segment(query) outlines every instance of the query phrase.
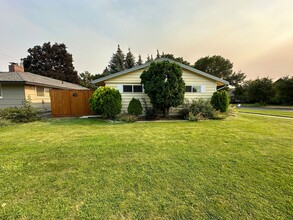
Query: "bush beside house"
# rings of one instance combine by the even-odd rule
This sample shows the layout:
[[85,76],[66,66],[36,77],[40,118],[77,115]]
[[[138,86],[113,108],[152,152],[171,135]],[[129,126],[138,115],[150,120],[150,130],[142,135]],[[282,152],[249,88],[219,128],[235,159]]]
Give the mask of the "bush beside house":
[[114,119],[121,111],[122,105],[121,101],[122,101],[120,92],[116,89],[105,86],[106,87],[99,87],[93,94],[89,101],[91,110],[92,110],[98,114],[101,115],[106,118]]
[[25,123],[35,121],[39,119],[38,113],[37,109],[33,107],[31,102],[30,100],[26,100],[25,102],[24,100],[24,105],[21,107],[10,107],[2,109],[0,109],[0,114],[1,124],[5,125],[10,124],[7,122],[18,123]]
[[228,110],[229,104],[229,96],[227,91],[223,90],[222,90],[214,93],[211,99],[211,103],[214,109],[218,110],[222,112],[226,112]]

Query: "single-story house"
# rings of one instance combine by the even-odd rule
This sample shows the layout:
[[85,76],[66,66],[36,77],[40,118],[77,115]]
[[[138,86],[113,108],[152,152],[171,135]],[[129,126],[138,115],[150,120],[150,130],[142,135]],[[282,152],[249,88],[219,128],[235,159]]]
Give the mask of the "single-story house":
[[[92,81],[95,85],[100,86],[107,86],[118,89],[122,96],[122,112],[127,112],[127,108],[130,101],[133,98],[139,99],[142,103],[142,97],[149,101],[149,99],[145,93],[141,82],[140,76],[144,70],[146,70],[150,66],[150,62],[142,65],[138,66],[100,78]],[[175,61],[165,58],[161,58],[154,61],[154,62],[158,62],[167,61],[178,64],[182,69],[183,72],[182,77],[185,83],[186,88],[185,91],[185,99],[189,100],[202,98],[203,99],[210,99],[215,91],[217,91],[217,87],[229,85],[229,82],[222,79],[201,71],[191,67]],[[170,114],[176,114],[179,110],[174,108],[170,110]]]
[[17,107],[23,106],[24,100],[30,99],[34,107],[36,107],[42,111],[51,111],[51,103],[49,91],[51,89],[58,89],[83,90],[88,89],[79,85],[58,80],[24,71],[23,67],[15,63],[11,63],[9,66],[9,72],[0,72],[0,108],[12,107],[16,106]]

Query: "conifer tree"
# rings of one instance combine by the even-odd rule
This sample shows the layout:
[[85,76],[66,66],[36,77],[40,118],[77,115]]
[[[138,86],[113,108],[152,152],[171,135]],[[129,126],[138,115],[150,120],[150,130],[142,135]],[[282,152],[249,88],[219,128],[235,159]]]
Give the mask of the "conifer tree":
[[150,59],[149,53],[146,59],[146,62],[144,63],[148,63],[151,62],[151,57]]
[[143,64],[143,62],[141,58],[141,55],[138,56],[138,60],[136,64],[138,66],[139,66]]
[[130,49],[131,48],[128,48],[128,52],[125,59],[125,69],[128,69],[134,67],[135,63],[135,58]]
[[159,50],[157,50],[156,60],[157,59],[159,59],[161,57],[159,53]]
[[109,68],[109,70],[111,74],[122,71],[125,69],[124,60],[125,62],[125,56],[121,49],[120,50],[120,46],[118,44],[118,48],[116,53],[114,54],[113,54],[108,66]]

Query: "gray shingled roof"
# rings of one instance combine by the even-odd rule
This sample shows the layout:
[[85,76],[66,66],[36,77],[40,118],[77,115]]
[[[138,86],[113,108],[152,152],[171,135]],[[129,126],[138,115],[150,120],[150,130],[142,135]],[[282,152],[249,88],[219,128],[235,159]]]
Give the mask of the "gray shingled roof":
[[[156,62],[167,61],[178,64],[181,68],[186,69],[192,72],[206,77],[222,83],[226,85],[229,85],[229,82],[227,81],[212,75],[199,70],[186,65],[170,59],[166,58],[161,58],[153,61]],[[112,78],[126,74],[130,72],[145,68],[149,66],[150,66],[151,62],[137,66],[123,71],[112,74],[106,76],[92,81],[93,85],[94,84],[105,81]]]
[[59,80],[54,79],[47,77],[35,74],[28,72],[0,72],[0,83],[21,83],[30,85],[34,85],[45,86],[50,88],[67,89],[81,90],[85,90],[88,89],[79,85]]

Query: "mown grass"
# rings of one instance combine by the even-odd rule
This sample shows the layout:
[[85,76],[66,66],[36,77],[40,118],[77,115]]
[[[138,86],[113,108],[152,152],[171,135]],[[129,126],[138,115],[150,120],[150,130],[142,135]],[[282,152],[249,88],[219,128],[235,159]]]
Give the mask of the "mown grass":
[[293,109],[291,110],[278,110],[264,109],[242,108],[237,108],[238,112],[252,113],[266,115],[278,116],[289,117],[293,118]]
[[266,118],[250,115],[242,115],[218,121],[148,123],[118,124],[111,124],[91,119],[58,119],[4,127],[0,128],[0,216],[4,219],[291,219],[293,215],[293,152],[292,148],[293,136],[293,121],[284,119]]

